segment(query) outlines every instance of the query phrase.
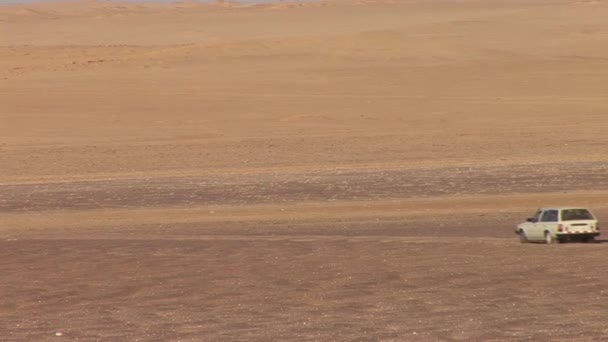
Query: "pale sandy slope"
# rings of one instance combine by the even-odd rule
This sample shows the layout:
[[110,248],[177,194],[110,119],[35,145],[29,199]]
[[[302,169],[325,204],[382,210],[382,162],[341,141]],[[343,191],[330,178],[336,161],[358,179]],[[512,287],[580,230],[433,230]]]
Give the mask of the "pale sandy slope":
[[608,149],[608,6],[599,2],[409,2],[368,3],[341,2],[303,6],[230,6],[73,3],[0,7],[3,34],[0,38],[0,181],[11,182],[44,179],[95,178],[262,169],[323,169],[337,167],[413,167],[417,165],[540,162],[548,161],[605,160]]

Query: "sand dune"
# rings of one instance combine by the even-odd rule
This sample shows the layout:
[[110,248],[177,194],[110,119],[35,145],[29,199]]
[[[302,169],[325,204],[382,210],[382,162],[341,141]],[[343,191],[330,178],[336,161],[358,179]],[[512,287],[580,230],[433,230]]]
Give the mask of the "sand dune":
[[69,339],[222,341],[319,340],[602,340],[608,336],[600,318],[605,311],[602,297],[608,278],[597,270],[604,266],[605,243],[551,247],[518,245],[512,227],[541,205],[584,205],[593,208],[602,220],[607,218],[608,108],[608,8],[605,1],[502,0],[362,1],[333,0],[301,3],[238,4],[229,2],[131,3],[88,1],[0,5],[0,294],[0,341]]

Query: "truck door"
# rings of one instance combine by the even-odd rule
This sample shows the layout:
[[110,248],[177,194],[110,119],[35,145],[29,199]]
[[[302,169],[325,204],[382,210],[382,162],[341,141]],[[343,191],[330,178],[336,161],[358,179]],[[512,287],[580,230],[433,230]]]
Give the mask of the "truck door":
[[543,212],[541,217],[541,221],[536,231],[540,234],[539,237],[540,239],[544,239],[544,235],[545,231],[549,231],[554,235],[557,230],[559,215],[558,210],[547,210]]
[[541,219],[543,212],[539,210],[534,216],[526,225],[528,225],[529,229],[526,229],[527,238],[530,240],[538,240],[544,238],[542,234]]

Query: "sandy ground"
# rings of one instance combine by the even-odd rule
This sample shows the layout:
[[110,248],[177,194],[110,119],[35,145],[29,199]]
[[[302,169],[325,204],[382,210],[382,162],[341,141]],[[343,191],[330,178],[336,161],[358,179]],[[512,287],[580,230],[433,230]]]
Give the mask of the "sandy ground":
[[541,205],[580,205],[590,207],[603,222],[608,216],[608,5],[602,1],[339,1],[304,4],[127,4],[100,1],[0,6],[0,341],[90,340],[235,341],[304,340],[471,341],[514,340],[595,341],[608,338],[605,271],[607,244],[520,245],[512,229]]

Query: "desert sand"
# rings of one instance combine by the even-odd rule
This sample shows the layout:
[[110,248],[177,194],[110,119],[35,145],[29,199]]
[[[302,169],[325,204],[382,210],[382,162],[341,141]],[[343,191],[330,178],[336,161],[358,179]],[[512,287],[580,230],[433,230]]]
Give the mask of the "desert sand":
[[318,341],[341,340],[400,341],[494,341],[515,340],[594,341],[608,338],[606,317],[608,243],[518,244],[513,228],[542,205],[589,206],[603,222],[608,219],[608,4],[603,1],[441,1],[334,1],[305,3],[284,2],[255,4],[181,2],[177,3],[61,2],[0,5],[0,336],[1,341],[77,340],[82,341]]

